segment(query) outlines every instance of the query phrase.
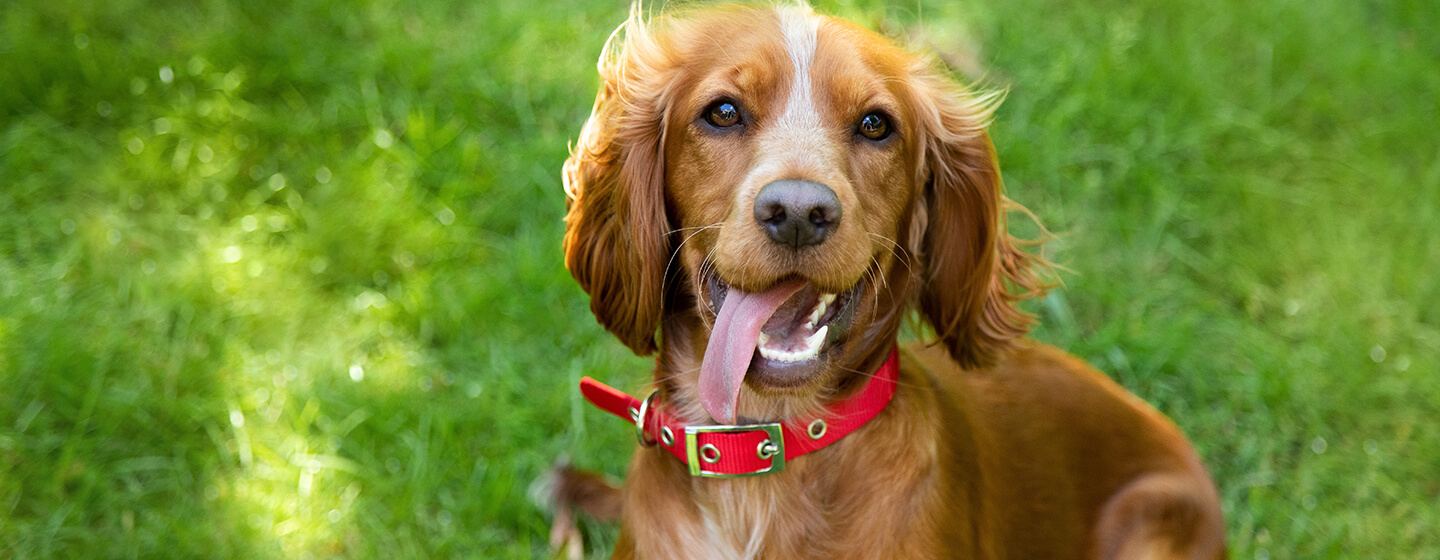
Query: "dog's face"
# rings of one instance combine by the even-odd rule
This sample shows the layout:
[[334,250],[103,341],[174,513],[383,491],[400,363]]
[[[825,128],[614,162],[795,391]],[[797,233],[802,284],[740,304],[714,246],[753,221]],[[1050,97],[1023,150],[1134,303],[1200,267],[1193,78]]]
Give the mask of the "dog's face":
[[790,413],[877,365],[892,344],[906,305],[916,299],[958,359],[978,364],[1025,327],[1004,288],[1005,260],[1015,262],[1000,217],[1001,196],[992,151],[982,129],[986,110],[933,75],[926,63],[861,28],[799,8],[724,8],[666,21],[652,29],[634,20],[627,24],[624,50],[601,62],[606,81],[565,176],[572,198],[566,242],[568,267],[592,296],[592,308],[603,324],[639,353],[655,348],[654,332],[663,321],[665,357],[678,400],[695,402],[722,424]]
[[900,100],[907,69],[892,47],[866,40],[868,35],[796,9],[734,27],[733,35],[715,43],[697,45],[685,55],[692,70],[672,108],[665,149],[667,195],[671,216],[686,239],[678,255],[689,275],[702,314],[710,328],[699,386],[700,400],[713,417],[732,416],[741,381],[765,393],[793,393],[809,391],[835,373],[860,307],[878,302],[860,296],[889,268],[902,218],[913,197],[914,120]]
[[815,291],[840,296],[855,288],[881,255],[889,255],[903,215],[914,195],[914,117],[901,101],[907,69],[893,47],[871,41],[863,32],[796,10],[757,22],[712,45],[701,44],[686,57],[693,69],[672,106],[665,150],[665,188],[676,225],[696,235],[680,249],[687,265],[694,271],[707,259],[721,284],[756,293],[790,277],[803,278]]

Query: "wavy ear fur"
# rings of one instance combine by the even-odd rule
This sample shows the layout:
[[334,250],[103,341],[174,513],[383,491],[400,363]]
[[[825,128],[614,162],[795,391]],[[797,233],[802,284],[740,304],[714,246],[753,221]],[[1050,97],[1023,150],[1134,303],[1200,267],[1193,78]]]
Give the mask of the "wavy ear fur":
[[917,79],[915,95],[920,141],[920,181],[925,187],[923,198],[917,205],[915,219],[920,254],[925,264],[919,302],[920,309],[956,361],[968,368],[986,366],[1030,329],[1035,317],[1017,308],[1018,301],[1042,293],[1048,287],[1032,268],[1047,266],[1045,262],[1019,249],[1019,243],[1006,230],[1005,213],[1010,202],[1004,197],[995,151],[985,129],[997,100],[995,96],[975,98],[939,76],[923,72]]
[[667,233],[670,229],[665,211],[663,152],[665,127],[675,67],[649,34],[637,8],[607,43],[598,65],[602,83],[592,113],[564,167],[564,181],[568,198],[564,247],[567,269],[591,298],[591,309],[600,323],[639,356],[653,353],[657,348],[655,335],[662,314],[664,270],[670,251]]

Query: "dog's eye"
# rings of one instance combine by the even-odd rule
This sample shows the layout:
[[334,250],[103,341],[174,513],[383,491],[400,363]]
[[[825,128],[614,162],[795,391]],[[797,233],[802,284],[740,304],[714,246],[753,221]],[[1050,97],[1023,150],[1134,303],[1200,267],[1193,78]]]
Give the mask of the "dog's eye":
[[712,125],[720,128],[724,128],[736,125],[740,122],[740,114],[737,107],[733,103],[726,101],[721,101],[713,104],[707,109],[705,116],[706,120]]
[[887,137],[890,133],[890,126],[888,120],[883,116],[877,113],[868,113],[859,122],[858,129],[861,135],[871,140],[881,140]]

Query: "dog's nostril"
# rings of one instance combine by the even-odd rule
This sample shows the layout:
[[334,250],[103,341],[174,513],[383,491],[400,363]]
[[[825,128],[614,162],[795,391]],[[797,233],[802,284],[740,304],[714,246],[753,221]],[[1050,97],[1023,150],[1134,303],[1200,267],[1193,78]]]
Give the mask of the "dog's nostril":
[[767,224],[779,225],[786,221],[788,217],[783,206],[777,203],[768,205],[762,209],[757,209],[756,216],[758,220]]
[[797,248],[821,243],[839,223],[842,213],[838,197],[829,187],[815,182],[796,180],[784,180],[770,183],[761,189],[754,202],[754,216],[760,226],[774,242]]
[[819,227],[823,227],[829,225],[834,222],[838,221],[838,206],[832,208],[826,207],[817,207],[812,209],[809,218],[812,223]]

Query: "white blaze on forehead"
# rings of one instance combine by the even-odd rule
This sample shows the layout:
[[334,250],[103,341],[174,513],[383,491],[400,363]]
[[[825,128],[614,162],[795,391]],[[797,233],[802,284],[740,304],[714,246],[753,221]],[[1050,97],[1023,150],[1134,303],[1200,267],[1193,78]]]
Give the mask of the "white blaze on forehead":
[[804,4],[777,9],[779,25],[792,74],[779,116],[764,126],[756,149],[757,159],[744,181],[745,187],[736,191],[736,209],[745,208],[742,216],[749,216],[749,202],[762,187],[772,181],[787,178],[805,178],[823,182],[827,177],[818,171],[835,167],[826,163],[833,158],[833,149],[826,133],[817,105],[812,77],[812,69],[817,49],[818,33],[823,18]]
[[781,126],[819,126],[819,117],[814,100],[812,83],[810,74],[817,44],[817,36],[820,19],[807,5],[780,10],[782,32],[787,53],[792,65],[793,75],[785,110],[780,119]]

